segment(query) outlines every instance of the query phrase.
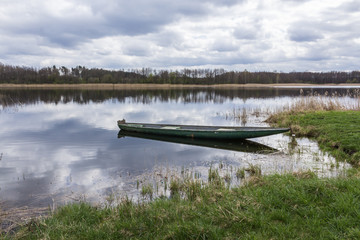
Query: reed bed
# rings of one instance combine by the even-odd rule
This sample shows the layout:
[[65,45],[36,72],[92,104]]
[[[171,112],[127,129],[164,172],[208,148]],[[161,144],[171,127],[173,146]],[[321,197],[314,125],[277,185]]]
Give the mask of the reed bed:
[[[181,198],[191,198],[200,189],[210,183],[220,183],[224,181],[228,187],[239,185],[246,181],[250,177],[255,175],[260,177],[261,173],[261,166],[249,164],[248,167],[238,168],[220,162],[219,163],[204,169],[204,171],[199,171],[183,167],[180,169],[168,169],[156,168],[152,174],[145,174],[145,176],[136,180],[136,187],[139,191],[141,197],[136,201],[141,202],[146,202],[158,198],[171,198],[176,195],[180,195]],[[238,175],[241,170],[243,173],[241,177]]]
[[332,93],[326,92],[324,94],[320,94],[317,92],[305,92],[302,88],[300,91],[300,96],[293,101],[280,107],[274,108],[273,109],[269,107],[265,109],[259,108],[248,109],[242,106],[235,108],[230,111],[223,113],[216,113],[219,115],[225,117],[225,119],[234,120],[243,126],[255,119],[268,121],[267,119],[280,114],[288,114],[321,111],[360,111],[360,89],[349,90],[344,94],[340,94],[336,92]]
[[304,92],[301,88],[300,93],[300,98],[281,109],[281,112],[298,112],[321,111],[338,111],[351,110],[360,111],[360,89],[356,89],[353,91],[348,90],[346,94],[342,95],[336,93],[330,94],[326,91],[324,95],[321,95],[316,92],[304,95]]

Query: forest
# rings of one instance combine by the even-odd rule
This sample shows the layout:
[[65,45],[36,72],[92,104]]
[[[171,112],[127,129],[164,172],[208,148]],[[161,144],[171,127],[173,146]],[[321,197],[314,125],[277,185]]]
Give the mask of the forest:
[[79,66],[72,68],[52,66],[38,69],[31,67],[7,65],[0,63],[0,84],[71,84],[102,83],[121,84],[125,83],[129,84],[142,84],[146,83],[161,84],[203,84],[207,85],[218,84],[263,84],[286,83],[332,84],[349,83],[360,83],[360,71],[343,72],[339,71],[321,72],[276,72],[278,71],[268,72],[264,71],[252,72],[246,70],[238,71],[227,71],[223,69],[190,69],[186,68],[181,70],[158,70],[149,68],[121,70],[108,70],[100,68],[87,68],[84,66]]

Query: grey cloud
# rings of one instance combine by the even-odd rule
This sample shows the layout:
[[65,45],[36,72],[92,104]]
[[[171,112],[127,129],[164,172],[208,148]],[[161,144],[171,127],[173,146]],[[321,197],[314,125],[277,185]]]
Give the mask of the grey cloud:
[[323,28],[318,28],[316,27],[317,23],[305,22],[297,22],[291,26],[288,32],[289,34],[290,40],[298,42],[312,42],[323,38],[323,35],[319,32],[321,31],[319,30]]
[[323,11],[323,16],[321,21],[310,21],[306,20],[293,23],[288,29],[288,33],[290,40],[297,42],[314,42],[318,40],[323,39],[325,35],[331,36],[330,39],[332,40],[343,41],[355,38],[360,36],[360,32],[358,31],[357,27],[360,23],[358,19],[354,18],[355,19],[350,18],[345,21],[338,21],[340,17],[346,19],[346,13],[342,12],[338,13],[333,9],[331,10]]
[[[304,0],[256,1],[250,4],[239,5],[245,2],[250,3],[246,0],[186,0],[178,1],[156,0],[136,0],[132,1],[118,0],[109,0],[105,3],[101,0],[44,1],[38,0],[5,0],[0,10],[0,61],[5,63],[41,66],[56,64],[64,64],[68,66],[81,64],[92,67],[111,67],[116,68],[125,66],[133,68],[146,66],[155,67],[194,66],[236,64],[279,64],[281,70],[287,59],[294,62],[297,57],[304,63],[332,59],[334,63],[341,60],[345,65],[345,57],[350,64],[357,61],[360,32],[358,28],[360,21],[359,16],[360,6],[357,0],[342,0],[338,3],[321,6],[314,0]],[[283,34],[273,36],[272,26],[279,32],[286,28],[287,34],[283,40]],[[287,9],[299,11],[293,18],[285,12]],[[272,17],[277,27],[265,23],[267,17]],[[266,42],[269,46],[260,46]],[[114,46],[108,46],[104,44],[114,44]],[[290,69],[298,69],[297,66]],[[305,12],[312,7],[311,11]]]
[[238,27],[234,32],[234,36],[238,39],[242,39],[251,40],[256,39],[258,30],[248,27]]
[[124,47],[123,52],[124,53],[127,55],[132,56],[142,56],[142,57],[150,55],[151,53],[151,52],[148,46],[137,44],[131,44]]
[[8,24],[5,29],[11,34],[15,34],[20,37],[25,35],[26,36],[33,35],[31,36],[40,37],[46,39],[51,43],[54,43],[61,46],[68,47],[75,45],[81,41],[93,38],[101,37],[101,36],[106,34],[106,28],[102,27],[102,23],[95,19],[91,19],[83,18],[80,16],[68,18],[66,16],[62,19],[52,16],[45,15],[36,17],[30,21],[18,22]]
[[178,33],[171,31],[163,31],[150,38],[152,40],[159,46],[164,47],[171,47],[178,48],[181,44],[183,40],[184,37],[182,36]]
[[317,47],[308,48],[305,54],[301,56],[297,56],[297,60],[310,61],[320,61],[324,60],[331,59],[331,54],[326,47],[321,46],[317,46]]
[[232,41],[220,39],[217,39],[214,43],[212,47],[212,51],[213,50],[220,52],[229,52],[236,51],[240,48],[239,47],[237,44]]
[[341,5],[340,8],[341,9],[345,10],[347,12],[359,12],[360,10],[360,4],[358,0],[353,0],[355,1],[348,2]]
[[237,4],[242,3],[247,0],[209,0],[206,2],[210,2],[214,4],[215,5],[222,5],[231,6]]
[[[157,63],[160,66],[164,67],[181,66],[193,66],[216,65],[225,65],[248,64],[261,62],[261,59],[253,54],[235,53],[230,56],[225,56],[227,55],[220,52],[220,54],[216,54],[209,56],[203,57],[205,56],[200,56],[195,58],[185,57],[170,57],[162,60]],[[165,62],[165,66],[164,65]]]
[[297,29],[299,30],[294,30],[290,32],[290,38],[292,41],[301,42],[308,42],[315,41],[322,38],[322,35],[317,32],[316,30],[310,29]]
[[207,63],[207,59],[206,59],[202,57],[190,58],[192,57],[175,57],[177,56],[170,57],[170,56],[162,59],[156,60],[156,64],[159,66],[167,67],[180,66],[187,66],[185,67],[193,66],[197,66],[204,65]]
[[241,53],[243,54],[236,54],[235,56],[227,58],[219,58],[214,60],[212,64],[219,65],[229,65],[246,64],[250,64],[257,63],[261,62],[261,59],[258,57],[251,54],[245,54]]
[[[88,12],[77,15],[70,13],[63,16],[55,16],[48,13],[46,8],[35,9],[31,7],[25,11],[35,16],[29,21],[20,19],[16,22],[3,24],[3,28],[6,28],[8,32],[20,34],[32,34],[46,38],[51,42],[64,47],[70,47],[82,42],[106,36],[123,35],[131,36],[142,35],[158,31],[164,26],[174,21],[182,16],[200,16],[210,14],[211,10],[210,5],[220,6],[223,5],[230,6],[237,3],[241,3],[243,1],[229,0],[218,1],[212,0],[203,1],[199,0],[186,0],[173,2],[162,0],[144,1],[146,0],[122,1],[109,0],[105,5],[103,1],[96,0],[90,3],[87,1],[75,1],[75,6],[83,6],[92,10]],[[20,10],[19,14],[25,14]]]
[[312,0],[282,0],[281,1],[285,2],[289,2],[304,3]]
[[[20,59],[20,56],[45,56],[50,54],[46,48],[40,47],[33,47],[38,46],[44,44],[44,40],[41,38],[34,38],[33,36],[25,35],[26,36],[17,35],[9,36],[5,34],[0,33],[2,36],[0,39],[0,56],[9,60],[13,55]],[[21,64],[19,62],[15,64]]]

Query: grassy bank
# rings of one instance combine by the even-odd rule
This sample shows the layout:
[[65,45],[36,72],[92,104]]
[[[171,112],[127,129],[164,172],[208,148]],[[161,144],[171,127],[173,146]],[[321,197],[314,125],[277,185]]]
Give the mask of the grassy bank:
[[348,92],[347,97],[353,101],[347,102],[341,101],[336,94],[330,96],[326,93],[322,96],[315,94],[303,96],[282,111],[271,115],[267,121],[276,126],[286,127],[290,127],[293,134],[299,137],[307,137],[315,139],[319,144],[321,149],[328,152],[340,161],[347,161],[356,167],[360,167],[360,89],[356,89],[352,94]]
[[250,178],[244,186],[229,189],[222,178],[215,175],[208,185],[202,186],[193,181],[191,188],[182,189],[178,187],[172,199],[157,199],[147,203],[134,203],[128,200],[122,201],[117,207],[109,208],[98,208],[85,203],[69,205],[61,208],[52,216],[44,220],[30,223],[20,231],[12,238],[19,239],[188,239],[356,239],[360,238],[360,213],[359,209],[360,201],[360,179],[353,177],[345,179],[318,179],[312,172],[261,177],[257,176]]
[[289,126],[294,134],[299,137],[309,137],[317,140],[322,149],[330,153],[338,160],[343,161],[347,161],[353,165],[359,167],[360,165],[360,111],[325,111],[303,112],[298,112],[291,111],[275,114],[268,120],[274,123],[278,126]]

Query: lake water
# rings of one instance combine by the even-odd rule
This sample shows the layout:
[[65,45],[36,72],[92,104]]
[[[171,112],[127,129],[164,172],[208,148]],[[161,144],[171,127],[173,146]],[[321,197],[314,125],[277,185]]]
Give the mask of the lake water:
[[[271,112],[279,110],[299,98],[301,92],[295,88],[251,88],[245,89],[145,90],[28,90],[24,89],[0,90],[0,201],[8,208],[25,206],[40,207],[80,200],[102,202],[110,195],[137,197],[139,192],[137,186],[145,182],[163,181],[186,171],[205,179],[209,167],[220,167],[231,173],[242,167],[259,166],[263,174],[313,170],[321,176],[335,176],[343,173],[348,166],[340,163],[319,151],[316,143],[305,138],[295,139],[283,134],[254,139],[245,143],[227,143],[228,146],[241,145],[237,149],[220,147],[220,143],[205,145],[197,143],[180,143],[133,137],[129,136],[118,136],[119,130],[116,121],[123,118],[130,122],[212,125],[225,125],[268,126],[264,121]],[[305,92],[316,91],[322,95],[326,92],[344,95],[354,89],[340,88],[307,88]],[[233,113],[241,113],[246,109],[246,122],[234,117]],[[339,96],[338,100],[353,104],[355,100],[346,96]]]

